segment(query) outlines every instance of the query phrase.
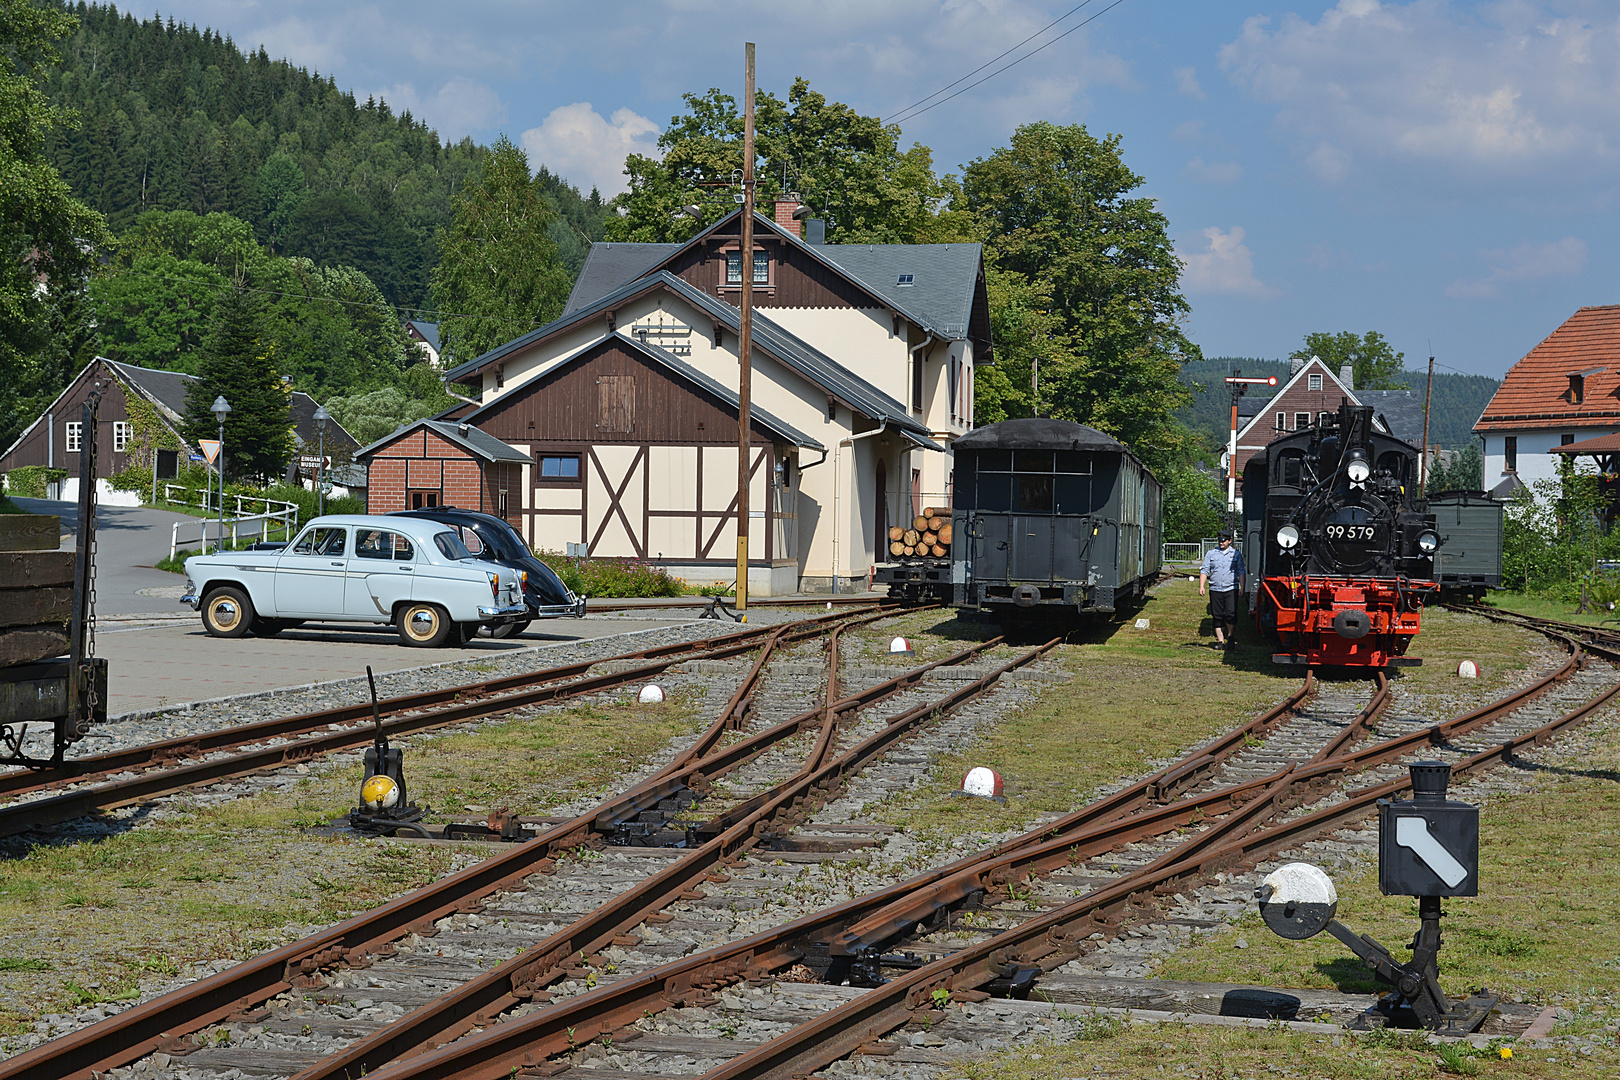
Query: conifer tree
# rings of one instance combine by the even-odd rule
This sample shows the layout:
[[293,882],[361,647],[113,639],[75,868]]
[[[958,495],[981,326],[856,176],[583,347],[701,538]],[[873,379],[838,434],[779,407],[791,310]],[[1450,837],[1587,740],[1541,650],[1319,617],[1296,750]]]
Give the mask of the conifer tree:
[[221,295],[199,368],[199,381],[191,386],[187,400],[187,435],[190,440],[217,438],[218,423],[211,410],[216,397],[223,395],[230,407],[224,430],[227,481],[251,479],[274,479],[280,475],[293,452],[288,403],[290,391],[277,372],[270,349],[261,343],[254,311],[242,292],[230,289]]

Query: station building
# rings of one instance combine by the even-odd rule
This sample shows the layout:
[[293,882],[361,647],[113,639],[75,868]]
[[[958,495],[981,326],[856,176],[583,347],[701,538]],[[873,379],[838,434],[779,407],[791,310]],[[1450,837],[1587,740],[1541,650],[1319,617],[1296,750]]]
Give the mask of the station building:
[[[736,574],[740,289],[745,263],[752,277],[749,588],[756,595],[864,587],[872,564],[887,555],[887,528],[950,499],[951,443],[971,428],[974,367],[992,359],[981,245],[824,245],[804,242],[790,202],[777,204],[776,221],[756,213],[754,251],[743,259],[738,210],[683,244],[595,244],[560,318],[445,373],[477,401],[439,418],[495,438],[517,452],[515,489],[496,490],[494,506],[537,548],[561,551],[582,543],[593,556],[647,559],[692,582],[730,582]],[[374,466],[369,506],[375,513],[410,505],[414,489],[381,479]],[[374,462],[400,433],[355,455]]]

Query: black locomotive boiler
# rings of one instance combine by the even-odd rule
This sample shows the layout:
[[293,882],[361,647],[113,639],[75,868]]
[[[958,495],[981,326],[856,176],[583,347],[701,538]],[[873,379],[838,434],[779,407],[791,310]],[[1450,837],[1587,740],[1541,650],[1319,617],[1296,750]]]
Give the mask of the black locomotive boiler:
[[1442,540],[1418,486],[1418,449],[1376,428],[1372,408],[1345,403],[1315,426],[1276,439],[1246,463],[1243,476],[1244,554],[1250,576],[1252,609],[1261,633],[1279,643],[1273,660],[1284,663],[1379,668],[1422,663],[1404,655],[1420,627],[1421,607],[1438,592],[1433,560]]
[[1078,423],[1030,417],[981,427],[954,442],[952,600],[957,609],[993,614],[1004,622],[1112,611],[1141,594],[1160,569],[1162,485],[1128,447],[1104,433]]

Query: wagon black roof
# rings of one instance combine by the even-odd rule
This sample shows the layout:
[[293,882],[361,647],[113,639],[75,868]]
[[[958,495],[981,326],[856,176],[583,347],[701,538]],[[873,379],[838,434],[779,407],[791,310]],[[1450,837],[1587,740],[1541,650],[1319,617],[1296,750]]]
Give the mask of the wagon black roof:
[[1119,451],[1131,454],[1130,449],[1110,436],[1090,427],[1073,422],[1047,418],[1020,418],[980,427],[956,440],[953,445],[954,450],[1008,449],[1030,449]]

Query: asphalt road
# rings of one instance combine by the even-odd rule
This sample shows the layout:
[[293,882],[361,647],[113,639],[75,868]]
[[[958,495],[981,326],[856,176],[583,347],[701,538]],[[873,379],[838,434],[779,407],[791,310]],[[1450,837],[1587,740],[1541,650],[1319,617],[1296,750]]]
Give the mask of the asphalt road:
[[[96,610],[98,615],[169,614],[185,611],[178,599],[183,589],[184,577],[155,569],[155,564],[168,555],[173,522],[198,520],[177,512],[141,507],[99,506],[97,512]],[[58,514],[62,520],[62,547],[68,551],[75,548],[77,503],[15,497],[14,502],[31,513]]]
[[691,618],[689,612],[678,617],[656,618],[617,616],[554,619],[537,622],[518,638],[496,640],[482,636],[458,648],[423,649],[403,647],[395,631],[387,627],[319,626],[307,624],[265,640],[250,635],[234,639],[211,638],[203,628],[200,616],[146,620],[132,618],[100,621],[96,632],[96,654],[109,660],[109,716],[119,714],[360,676],[368,665],[381,673],[647,629],[679,625]]

